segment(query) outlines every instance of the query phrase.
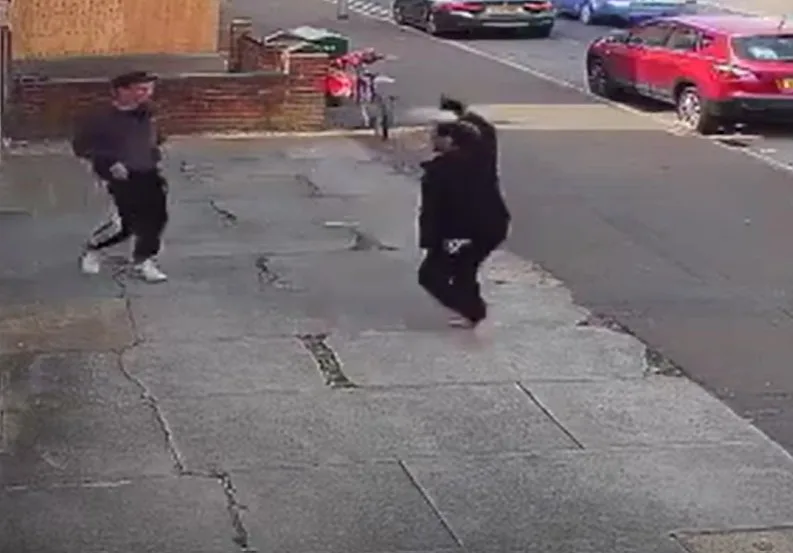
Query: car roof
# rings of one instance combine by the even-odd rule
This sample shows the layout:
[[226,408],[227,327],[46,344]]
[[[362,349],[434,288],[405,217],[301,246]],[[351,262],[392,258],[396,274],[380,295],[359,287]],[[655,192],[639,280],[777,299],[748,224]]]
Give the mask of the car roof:
[[793,34],[793,21],[788,25],[783,25],[780,30],[781,18],[721,14],[719,15],[689,15],[665,18],[665,19],[696,27],[703,30],[731,35],[745,35],[762,34],[766,35]]

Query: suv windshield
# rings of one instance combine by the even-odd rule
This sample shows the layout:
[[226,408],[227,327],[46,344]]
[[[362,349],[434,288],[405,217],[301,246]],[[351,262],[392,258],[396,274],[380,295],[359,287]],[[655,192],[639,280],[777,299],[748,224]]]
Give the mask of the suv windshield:
[[768,61],[789,61],[793,62],[793,35],[761,35],[736,38],[732,40],[733,50],[738,57],[749,60]]

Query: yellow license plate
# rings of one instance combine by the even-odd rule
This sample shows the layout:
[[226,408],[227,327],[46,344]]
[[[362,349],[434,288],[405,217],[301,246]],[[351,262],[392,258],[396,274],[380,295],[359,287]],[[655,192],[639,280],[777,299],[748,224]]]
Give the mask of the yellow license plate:
[[790,79],[784,79],[779,82],[779,85],[782,90],[793,92],[793,78],[788,78]]
[[488,7],[488,12],[496,14],[511,14],[519,12],[521,10],[521,6],[511,5],[505,5],[501,6],[496,6]]

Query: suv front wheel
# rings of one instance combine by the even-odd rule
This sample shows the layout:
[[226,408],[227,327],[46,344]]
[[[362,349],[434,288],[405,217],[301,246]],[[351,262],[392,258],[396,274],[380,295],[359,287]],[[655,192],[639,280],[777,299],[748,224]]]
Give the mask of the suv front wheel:
[[718,129],[720,125],[718,119],[709,112],[707,104],[707,101],[701,97],[697,87],[692,85],[684,87],[677,96],[676,109],[678,121],[690,129],[704,135],[714,134]]

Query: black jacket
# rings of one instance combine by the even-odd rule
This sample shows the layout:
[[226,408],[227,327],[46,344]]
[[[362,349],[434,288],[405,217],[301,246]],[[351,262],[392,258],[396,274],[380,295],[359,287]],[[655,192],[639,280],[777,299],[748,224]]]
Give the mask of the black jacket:
[[441,247],[444,240],[464,238],[499,243],[506,237],[509,220],[509,215],[499,190],[482,170],[482,161],[468,152],[454,151],[440,155],[422,164],[424,172],[421,182],[421,205],[419,217],[419,247],[429,249]]
[[482,116],[472,111],[466,111],[459,119],[475,126],[479,132],[480,137],[474,155],[479,161],[475,170],[479,171],[479,177],[490,184],[493,188],[489,196],[494,218],[504,218],[508,224],[511,218],[500,188],[500,184],[498,164],[498,145],[497,132],[495,126]]

